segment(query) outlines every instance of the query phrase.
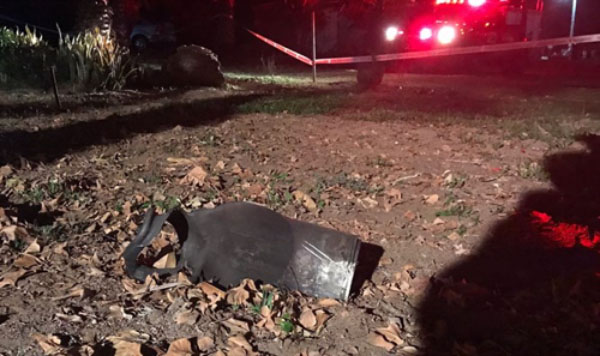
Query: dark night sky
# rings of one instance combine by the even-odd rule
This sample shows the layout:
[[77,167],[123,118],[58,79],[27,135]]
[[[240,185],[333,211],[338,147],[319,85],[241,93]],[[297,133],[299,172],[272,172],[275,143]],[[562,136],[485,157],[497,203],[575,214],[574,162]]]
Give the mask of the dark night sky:
[[[60,24],[61,28],[68,31],[74,23],[75,12],[73,4],[79,0],[0,0],[0,15],[8,16],[27,22],[54,29],[56,22]],[[544,37],[568,36],[571,8],[571,0],[545,0],[544,25]],[[600,0],[578,0],[578,12],[576,34],[587,34],[600,32]],[[14,26],[10,22],[0,19],[0,25]]]
[[[0,0],[0,15],[9,17],[20,21],[55,30],[57,22],[63,30],[68,30],[74,25],[75,11],[75,6],[72,5],[77,1],[75,0]],[[0,25],[12,27],[17,24],[5,19],[0,18]],[[41,31],[44,36],[48,34]]]
[[44,1],[38,0],[0,0],[0,15],[14,17],[26,21],[37,21],[39,25],[54,27],[53,24],[59,21],[65,21],[69,22],[70,18],[74,16],[75,13],[73,4],[77,1],[69,0],[48,0]]
[[[543,23],[545,37],[551,37],[564,36],[568,35],[569,31],[572,4],[571,0],[545,0],[544,22]],[[588,34],[600,32],[600,0],[578,0],[577,5],[576,34]]]

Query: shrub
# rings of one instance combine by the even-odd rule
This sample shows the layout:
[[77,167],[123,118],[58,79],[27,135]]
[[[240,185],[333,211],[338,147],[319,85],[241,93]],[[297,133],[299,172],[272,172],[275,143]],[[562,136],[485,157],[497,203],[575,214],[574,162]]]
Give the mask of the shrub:
[[31,31],[25,27],[25,31],[13,30],[6,28],[0,28],[0,85],[7,85],[11,86],[17,84],[32,86],[43,84],[46,77],[44,74],[44,69],[47,65],[48,55],[52,50],[42,38],[41,35],[37,35],[35,31]]
[[0,30],[0,48],[30,48],[34,47],[45,46],[46,44],[43,40],[41,35],[38,36],[35,31],[31,31],[27,26],[24,32],[18,30],[11,30],[7,28],[3,27]]
[[86,32],[75,35],[60,36],[57,61],[61,69],[66,70],[71,84],[89,89],[106,89],[113,90],[120,89],[125,85],[128,78],[137,71],[127,49],[119,46],[110,36],[104,36],[97,30],[93,32]]
[[40,36],[26,28],[24,32],[0,27],[0,83],[10,87],[19,86],[36,86],[49,87],[49,66],[57,66],[57,79],[61,85],[70,85],[73,89],[84,90],[106,89],[111,90],[121,89],[126,83],[127,79],[137,71],[127,49],[120,46],[108,36],[102,36],[99,31],[81,33],[76,35],[60,35],[58,47],[52,47]]

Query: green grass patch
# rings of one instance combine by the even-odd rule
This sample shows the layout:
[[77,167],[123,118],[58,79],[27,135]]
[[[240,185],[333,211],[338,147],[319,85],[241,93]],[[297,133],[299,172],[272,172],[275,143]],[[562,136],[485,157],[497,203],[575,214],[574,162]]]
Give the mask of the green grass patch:
[[458,203],[460,204],[453,205],[446,209],[436,212],[436,216],[439,217],[446,217],[453,216],[462,217],[466,217],[470,216],[473,212],[473,210],[462,203]]
[[528,161],[520,163],[517,168],[519,176],[522,178],[536,180],[541,181],[545,181],[549,179],[549,175],[542,165],[537,162],[533,161]]
[[318,93],[312,94],[304,94],[280,95],[262,98],[253,101],[241,104],[236,108],[236,112],[244,114],[258,113],[275,114],[312,115],[329,114],[343,107],[345,99],[341,93],[319,95]]
[[308,85],[312,84],[311,78],[305,75],[304,76],[289,74],[276,74],[254,73],[228,72],[224,73],[224,75],[227,80],[240,81],[253,82],[259,84],[289,86]]

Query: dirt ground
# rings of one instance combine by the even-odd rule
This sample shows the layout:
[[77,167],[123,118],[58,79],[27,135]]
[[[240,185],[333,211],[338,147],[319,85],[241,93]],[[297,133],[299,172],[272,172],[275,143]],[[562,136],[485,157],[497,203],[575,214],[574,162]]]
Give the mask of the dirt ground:
[[[73,355],[252,355],[598,355],[600,318],[600,232],[600,190],[597,181],[600,170],[600,89],[541,78],[508,79],[468,76],[388,75],[380,88],[367,92],[355,91],[352,72],[326,72],[315,87],[302,76],[254,76],[230,72],[227,88],[63,95],[64,110],[56,110],[50,94],[26,92],[0,93],[0,355],[68,354]],[[149,279],[142,285],[125,276],[121,253],[134,236],[150,204],[163,211],[178,205],[187,210],[212,208],[226,202],[243,200],[260,203],[286,216],[354,234],[373,248],[358,261],[375,269],[370,279],[354,290],[348,302],[322,300],[249,282],[228,291],[207,284],[191,285],[184,276]],[[146,262],[177,239],[166,228],[146,256]]]

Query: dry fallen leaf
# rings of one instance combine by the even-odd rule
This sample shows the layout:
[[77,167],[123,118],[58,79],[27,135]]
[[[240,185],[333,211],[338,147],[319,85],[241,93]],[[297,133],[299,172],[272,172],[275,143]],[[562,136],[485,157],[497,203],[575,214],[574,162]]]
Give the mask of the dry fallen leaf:
[[178,325],[193,325],[199,317],[199,313],[193,310],[182,310],[175,314],[175,320]]
[[321,356],[321,353],[317,351],[308,351],[308,349],[305,349],[305,350],[295,355],[296,356]]
[[248,179],[252,178],[254,174],[253,173],[250,169],[243,169],[238,163],[234,163],[232,166],[231,173],[239,176],[240,178],[244,179]]
[[273,313],[269,307],[265,305],[263,305],[260,309],[260,314],[265,318],[269,318],[271,317]]
[[447,236],[448,239],[452,241],[456,241],[456,240],[460,239],[460,235],[458,233],[454,232],[453,232]]
[[188,276],[184,273],[183,272],[179,272],[177,276],[177,282],[185,286],[192,286],[193,284],[190,280]]
[[400,330],[399,326],[395,323],[391,323],[385,328],[379,328],[375,330],[375,332],[383,336],[387,341],[391,342],[396,345],[401,345],[405,342],[404,341],[400,336]]
[[241,347],[233,347],[228,351],[227,356],[248,356],[248,352],[244,349]]
[[57,209],[59,204],[59,199],[57,196],[57,198],[49,200],[42,201],[41,203],[41,207],[40,212],[43,213],[47,213],[51,211],[53,211]]
[[466,255],[470,253],[470,249],[466,248],[464,248],[462,244],[456,244],[452,247],[454,247],[455,251],[454,251],[456,255]]
[[315,329],[317,331],[321,330],[325,323],[331,316],[331,315],[322,310],[318,310],[316,312],[315,311],[317,323]]
[[418,349],[416,347],[412,346],[405,346],[401,348],[401,351],[408,354],[416,354],[418,353]]
[[4,227],[0,229],[0,235],[2,234],[6,235],[9,241],[13,241],[17,239],[22,240],[26,240],[30,237],[25,228],[15,225],[9,225],[11,226]]
[[115,343],[119,341],[126,341],[138,343],[144,343],[150,340],[150,336],[147,334],[138,332],[132,329],[126,329],[119,332],[115,335],[107,337],[106,339],[111,342]]
[[330,298],[320,299],[316,304],[316,306],[323,308],[327,308],[341,305],[342,304],[338,301],[334,299]]
[[110,313],[110,317],[117,319],[123,319],[130,320],[134,317],[131,315],[126,313],[123,307],[118,305],[111,305],[109,308]]
[[410,222],[410,221],[414,221],[417,217],[417,215],[411,211],[409,209],[408,212],[407,210],[403,216],[406,220]]
[[187,173],[185,177],[180,180],[180,184],[190,184],[193,186],[203,186],[208,175],[208,174],[202,167],[198,166],[195,166],[191,171]]
[[132,213],[132,204],[130,201],[126,201],[122,206],[122,212],[126,219],[128,219],[131,217]]
[[425,202],[430,205],[432,205],[436,204],[439,200],[439,196],[437,194],[433,194],[425,197]]
[[123,286],[130,294],[134,295],[136,299],[141,297],[149,290],[156,285],[156,281],[149,274],[146,279],[143,285],[139,284],[135,280],[127,278],[123,279],[122,282]]
[[390,351],[396,346],[393,343],[386,341],[383,336],[375,333],[369,333],[367,337],[367,342],[372,345],[378,347],[382,348],[389,352]]
[[122,340],[118,340],[113,343],[113,347],[115,351],[114,356],[145,356],[142,352],[142,345],[138,343]]
[[312,212],[317,211],[317,205],[313,199],[308,195],[300,190],[297,190],[293,192],[293,196],[296,201],[300,201],[302,204],[307,210]]
[[379,205],[378,201],[369,197],[367,197],[360,199],[359,197],[358,202],[365,208],[371,209]]
[[211,337],[205,336],[204,337],[200,337],[198,338],[196,343],[198,348],[201,352],[206,352],[211,349],[215,346],[214,341]]
[[223,324],[233,332],[239,332],[246,333],[250,331],[250,327],[247,322],[239,320],[233,318],[229,318],[229,319],[223,322]]
[[89,270],[88,275],[93,276],[104,276],[105,273],[101,270],[95,267],[91,266],[88,266]]
[[261,315],[264,317],[255,325],[259,328],[264,328],[271,332],[275,333],[277,336],[280,332],[276,329],[276,325],[272,317],[275,315],[275,312],[267,312],[269,311],[268,307],[264,306],[261,309]]
[[23,254],[16,259],[14,263],[14,266],[18,267],[22,267],[26,269],[28,269],[40,263],[41,261],[37,258],[29,254]]
[[192,342],[186,338],[182,338],[173,341],[170,345],[165,356],[190,356],[195,354],[193,350]]
[[70,298],[75,297],[84,297],[87,293],[88,295],[90,291],[83,287],[79,286],[75,286],[70,289],[69,289],[68,293],[62,296],[52,298],[52,300],[61,300]]
[[4,166],[0,166],[0,182],[1,182],[3,178],[10,176],[13,172],[13,170],[11,166],[9,165],[2,165]]
[[55,335],[51,334],[46,335],[38,333],[35,333],[30,336],[39,344],[45,354],[49,355],[53,354],[57,354],[58,352],[62,351],[61,341],[59,337]]
[[227,303],[231,305],[235,305],[244,306],[248,304],[248,299],[250,298],[250,294],[245,288],[245,283],[239,286],[231,289],[226,293],[226,299]]
[[143,293],[145,289],[142,285],[138,284],[135,280],[131,279],[122,279],[122,284],[125,290],[131,294],[134,294],[132,295]]
[[96,267],[99,268],[103,266],[104,266],[104,264],[101,260],[97,253],[98,252],[94,252],[93,256],[91,258],[91,264]]
[[81,322],[83,321],[82,317],[78,315],[72,315],[61,313],[56,313],[55,316],[56,318],[74,323]]
[[379,266],[385,266],[389,265],[393,263],[393,259],[389,257],[384,257],[379,260]]
[[175,254],[174,252],[170,252],[161,257],[161,258],[152,265],[154,266],[152,267],[161,269],[166,268],[175,268],[177,263]]
[[246,189],[246,190],[250,196],[258,196],[263,192],[264,188],[265,187],[261,184],[257,183],[253,184],[250,184]]
[[41,246],[37,243],[37,239],[35,239],[26,249],[24,252],[26,254],[36,254],[40,252],[41,250]]
[[214,298],[218,300],[219,300],[223,299],[226,295],[226,293],[220,289],[207,282],[201,282],[198,286],[211,300]]
[[238,347],[239,347],[247,351],[252,351],[252,347],[249,343],[244,336],[240,335],[236,336],[230,337],[228,339],[228,345],[233,348]]
[[316,317],[314,313],[311,309],[305,309],[301,314],[298,320],[301,326],[309,330],[314,330],[317,325],[317,321]]
[[[258,290],[255,284],[254,280],[250,279],[244,279],[240,285],[245,287],[248,290],[255,292],[259,291]],[[264,285],[263,288],[271,288],[272,286],[268,285]]]
[[438,217],[434,219],[433,224],[434,225],[441,225],[445,224],[445,221],[442,219]]
[[386,195],[390,197],[395,199],[400,200],[402,199],[402,192],[396,188],[392,188],[386,191]]
[[193,165],[194,163],[193,161],[187,158],[171,157],[167,157],[167,162],[168,162],[174,165]]
[[68,256],[68,253],[64,250],[65,246],[66,248],[67,242],[62,242],[64,243],[57,243],[53,249],[53,252],[56,254],[67,256]]
[[0,276],[0,288],[1,288],[8,285],[13,286],[15,286],[16,282],[20,279],[24,277],[28,272],[28,271],[23,269],[19,269],[19,270],[11,272],[8,272]]

